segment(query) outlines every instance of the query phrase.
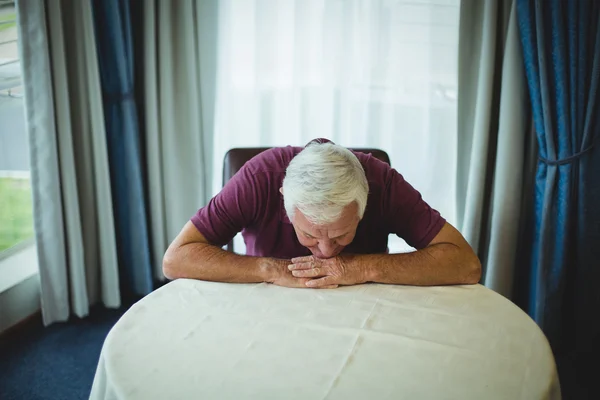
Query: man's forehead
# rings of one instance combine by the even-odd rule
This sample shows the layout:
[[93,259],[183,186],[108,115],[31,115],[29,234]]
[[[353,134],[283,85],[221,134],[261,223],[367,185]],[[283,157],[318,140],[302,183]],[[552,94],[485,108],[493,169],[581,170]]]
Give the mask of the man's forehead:
[[350,224],[340,228],[332,229],[328,228],[328,226],[322,226],[312,225],[307,229],[302,229],[307,233],[313,236],[318,238],[325,237],[333,238],[344,235],[349,232],[354,228],[354,224]]
[[302,214],[299,218],[295,218],[295,222],[299,229],[315,237],[325,237],[334,238],[345,234],[353,230],[358,222],[358,218],[353,216],[344,216],[337,221],[330,224],[320,225],[314,224],[307,220]]

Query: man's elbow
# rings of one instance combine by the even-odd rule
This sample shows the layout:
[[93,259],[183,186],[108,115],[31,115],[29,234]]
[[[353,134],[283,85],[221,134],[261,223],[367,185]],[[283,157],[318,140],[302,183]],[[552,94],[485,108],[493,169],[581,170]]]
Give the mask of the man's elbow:
[[166,252],[163,258],[162,270],[165,277],[170,280],[181,278],[181,272],[178,267],[177,257],[173,249],[169,248]]
[[478,257],[472,252],[472,255],[466,263],[465,284],[476,284],[480,282],[482,274],[482,268],[481,263]]

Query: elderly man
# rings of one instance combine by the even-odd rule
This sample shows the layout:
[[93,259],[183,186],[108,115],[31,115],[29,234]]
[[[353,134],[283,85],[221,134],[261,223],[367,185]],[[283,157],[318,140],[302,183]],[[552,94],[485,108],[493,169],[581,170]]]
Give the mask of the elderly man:
[[[248,162],[207,205],[194,215],[169,247],[164,257],[163,272],[169,278],[188,278],[226,282],[266,282],[289,287],[328,288],[372,282],[409,285],[475,284],[479,281],[481,273],[480,261],[462,235],[423,200],[420,195],[400,174],[385,163],[367,154],[356,153],[327,141],[317,140],[304,147],[273,148],[258,155]],[[389,233],[395,233],[418,250],[410,253],[387,254],[387,242]],[[241,231],[247,247],[247,256],[226,252],[221,248]]]

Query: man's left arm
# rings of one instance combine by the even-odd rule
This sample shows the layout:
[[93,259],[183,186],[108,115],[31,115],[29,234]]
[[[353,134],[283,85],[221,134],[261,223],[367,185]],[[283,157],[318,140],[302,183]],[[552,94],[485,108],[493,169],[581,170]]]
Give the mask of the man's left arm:
[[478,283],[481,277],[481,264],[478,258],[470,246],[458,230],[448,223],[446,223],[426,248],[411,253],[358,255],[343,255],[327,260],[318,259],[312,256],[294,259],[289,267],[294,276],[313,278],[305,284],[315,288],[334,285],[350,285],[371,282],[406,285],[429,286],[440,285],[473,284]]

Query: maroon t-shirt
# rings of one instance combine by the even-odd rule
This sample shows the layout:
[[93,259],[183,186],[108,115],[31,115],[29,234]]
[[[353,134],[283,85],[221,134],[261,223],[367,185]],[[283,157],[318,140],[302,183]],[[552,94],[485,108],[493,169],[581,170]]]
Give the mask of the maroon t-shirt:
[[[224,247],[240,230],[244,238],[247,255],[281,258],[287,259],[311,254],[309,250],[300,244],[284,208],[283,197],[280,192],[288,163],[304,148],[290,146],[267,150],[247,162],[212,200],[192,217],[191,221],[210,243]],[[352,243],[345,247],[343,253],[364,254],[383,253],[387,252],[388,234],[393,233],[404,239],[408,244],[418,249],[426,247],[443,227],[445,219],[422,199],[421,195],[393,168],[369,154],[355,152],[365,171],[369,186],[367,206]]]

